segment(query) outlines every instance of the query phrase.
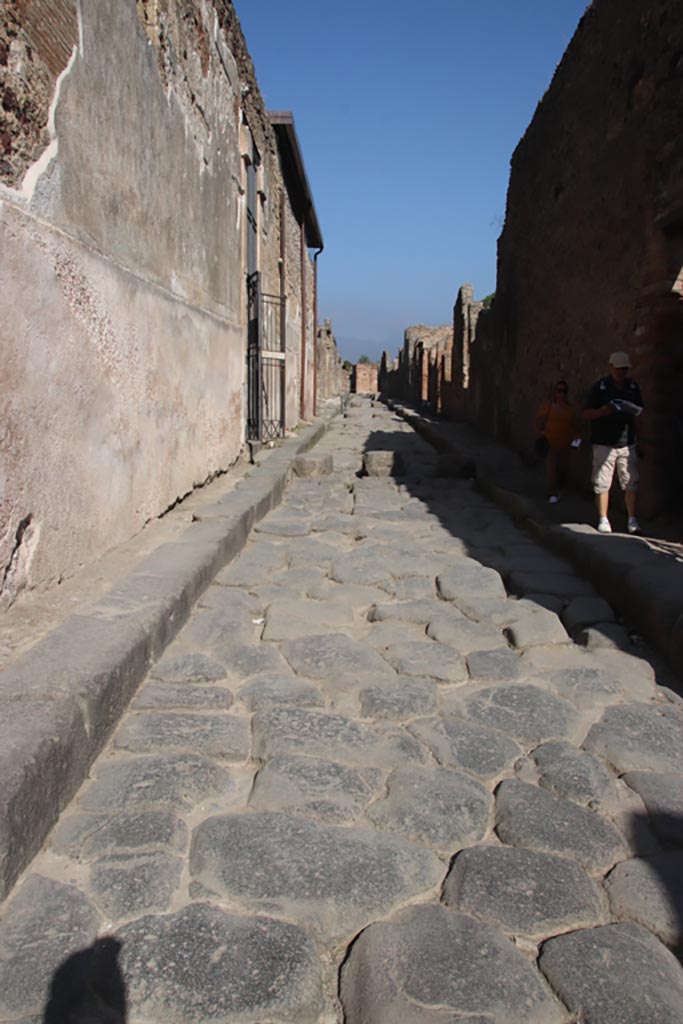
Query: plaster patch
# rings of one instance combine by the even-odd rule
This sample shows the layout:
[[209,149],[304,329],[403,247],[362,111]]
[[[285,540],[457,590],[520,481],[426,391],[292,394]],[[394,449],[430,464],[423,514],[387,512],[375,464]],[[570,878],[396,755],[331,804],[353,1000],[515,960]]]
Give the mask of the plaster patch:
[[[46,129],[51,141],[36,162],[25,173],[19,194],[27,203],[31,201],[40,178],[45,174],[58,153],[58,141],[55,122],[56,111],[60,98],[62,85],[73,69],[76,59],[80,52],[79,47],[74,46],[68,63],[56,80],[53,96],[49,110]],[[78,9],[79,31],[79,38],[82,38],[82,18],[79,4]]]

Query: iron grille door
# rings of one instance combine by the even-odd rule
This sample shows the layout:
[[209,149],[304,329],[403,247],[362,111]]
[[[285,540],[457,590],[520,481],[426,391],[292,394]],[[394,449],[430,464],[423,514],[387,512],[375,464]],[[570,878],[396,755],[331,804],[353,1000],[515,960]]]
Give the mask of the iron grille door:
[[247,280],[249,311],[247,356],[248,362],[248,403],[247,434],[248,440],[268,441],[285,436],[285,377],[286,359],[285,348],[286,310],[285,297],[262,292],[260,286],[260,275],[254,272]]

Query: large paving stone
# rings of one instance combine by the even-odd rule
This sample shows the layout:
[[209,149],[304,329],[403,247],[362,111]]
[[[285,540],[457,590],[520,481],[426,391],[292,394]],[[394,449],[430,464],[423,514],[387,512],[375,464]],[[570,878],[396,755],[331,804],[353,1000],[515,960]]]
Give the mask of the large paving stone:
[[578,596],[595,596],[595,592],[591,584],[582,578],[570,572],[555,572],[516,570],[509,574],[508,583],[512,592],[520,594],[527,594],[532,592],[553,594],[568,599]]
[[191,874],[206,888],[254,910],[269,908],[292,920],[312,926],[325,938],[339,940],[350,937],[375,917],[383,916],[402,903],[434,889],[443,876],[443,865],[431,852],[406,840],[366,829],[332,827],[284,814],[258,812],[214,817],[202,823],[195,832],[191,857]]
[[[344,536],[329,533],[324,541],[311,537],[291,539],[285,543],[287,565],[292,569],[318,568],[328,569],[334,559],[340,557],[340,544],[344,544]],[[331,542],[337,540],[336,545]]]
[[329,598],[323,601],[300,599],[274,601],[269,607],[266,614],[266,621],[263,633],[263,640],[278,641],[335,631],[351,626],[353,622],[353,608],[349,603],[336,601]]
[[575,637],[575,642],[590,651],[606,649],[627,652],[632,652],[634,648],[627,630],[622,626],[614,622],[601,622],[580,631]]
[[636,769],[667,773],[679,773],[683,762],[683,713],[672,705],[658,704],[630,704],[606,708],[600,722],[591,728],[585,743],[586,749],[602,756],[621,772]]
[[612,824],[594,812],[563,799],[558,799],[542,789],[514,780],[505,780],[499,786],[496,795],[496,831],[502,842],[515,846],[525,847],[545,853],[554,853],[575,858],[591,872],[604,871],[625,855],[624,841]]
[[473,595],[479,599],[505,598],[507,594],[500,574],[494,570],[472,559],[460,561],[455,568],[440,573],[437,579],[437,591],[445,601],[454,601],[461,597],[467,598]]
[[486,779],[493,778],[511,764],[520,755],[521,750],[517,743],[506,734],[451,716],[446,715],[440,718],[430,718],[411,723],[409,731],[426,743],[439,764],[449,768],[460,768]]
[[54,851],[82,860],[90,860],[106,854],[112,854],[126,850],[157,850],[167,848],[182,852],[186,847],[188,835],[186,825],[171,811],[161,810],[119,811],[112,814],[65,814],[50,837],[50,848]]
[[463,617],[458,612],[439,599],[422,598],[403,602],[397,602],[389,604],[379,604],[371,608],[368,614],[368,620],[372,622],[390,622],[395,621],[404,622],[426,626],[436,619],[450,621]]
[[289,666],[276,647],[265,643],[257,642],[250,644],[237,644],[224,650],[223,655],[231,681],[241,681],[263,673],[275,674],[284,674],[290,671]]
[[673,955],[650,933],[634,924],[618,924],[577,931],[551,939],[544,944],[539,962],[540,968],[562,1000],[577,1014],[577,1019],[594,1024],[680,1024],[683,1004],[683,971]]
[[153,680],[149,680],[140,689],[131,706],[134,710],[164,710],[227,711],[234,703],[233,693],[224,686],[207,686],[182,683],[177,684]]
[[572,599],[562,613],[561,618],[568,633],[573,636],[596,623],[615,622],[616,618],[610,605],[601,597],[577,597]]
[[356,550],[339,557],[333,562],[329,572],[331,579],[343,584],[351,584],[376,585],[393,579],[386,555],[382,553],[381,547],[376,548]]
[[480,689],[463,697],[462,703],[466,716],[484,725],[508,733],[517,739],[532,744],[537,744],[547,739],[573,735],[578,727],[578,717],[574,709],[565,701],[535,686],[527,685],[502,685]]
[[254,527],[255,535],[272,535],[284,537],[300,537],[308,535],[310,531],[311,516],[306,510],[302,511],[286,507],[276,512],[269,514]]
[[403,578],[394,578],[378,585],[381,590],[390,595],[397,601],[404,601],[427,598],[431,599],[435,597],[435,587],[433,577],[429,576],[410,576]]
[[280,811],[301,815],[332,824],[352,821],[359,817],[372,798],[382,778],[382,773],[376,769],[368,768],[354,769],[332,761],[306,757],[282,757],[273,757],[258,773],[248,804],[255,809]]
[[386,649],[397,644],[410,640],[424,642],[426,634],[424,625],[395,620],[372,623],[372,627],[363,639],[365,643],[377,650]]
[[666,841],[683,847],[683,774],[664,773],[641,771],[629,771],[623,777],[623,781],[641,797],[647,810],[653,830]]
[[96,766],[96,779],[83,790],[79,797],[79,807],[85,811],[106,812],[158,805],[169,808],[191,809],[197,804],[211,798],[229,799],[235,791],[235,785],[228,771],[215,762],[197,754],[177,754],[121,759],[107,759]]
[[539,783],[556,795],[581,804],[605,801],[615,795],[615,781],[601,761],[594,757],[564,741],[557,740],[548,742],[536,748],[532,756],[539,770]]
[[524,849],[490,846],[481,846],[461,851],[456,858],[444,884],[443,899],[447,905],[500,926],[506,932],[538,939],[578,927],[601,923],[604,919],[604,899],[598,887],[579,864],[566,858]]
[[379,828],[400,832],[410,839],[424,843],[442,852],[451,853],[465,845],[481,840],[487,831],[493,801],[491,795],[481,784],[465,774],[441,768],[408,766],[397,770],[388,779],[388,795],[369,809],[368,816]]
[[125,717],[115,736],[114,745],[117,749],[140,753],[153,753],[170,750],[189,751],[199,750],[204,754],[231,761],[243,761],[248,756],[250,744],[249,723],[246,718],[219,712],[208,713],[170,712],[143,712]]
[[468,682],[467,664],[454,647],[434,641],[408,641],[390,646],[381,653],[398,674],[409,676],[428,677],[434,679],[437,683],[458,684]]
[[253,756],[262,760],[278,755],[303,754],[312,757],[328,758],[349,765],[392,767],[403,760],[420,761],[423,756],[420,746],[413,737],[396,732],[388,733],[377,731],[365,724],[356,722],[344,716],[320,713],[297,708],[280,707],[257,712],[252,721],[253,745]]
[[504,631],[506,637],[515,648],[522,650],[535,646],[550,644],[568,644],[570,639],[560,619],[557,615],[543,607],[527,600],[521,600],[514,603],[516,616],[515,620],[505,626]]
[[239,606],[222,609],[208,609],[198,610],[181,632],[179,638],[184,646],[220,655],[221,650],[236,643],[249,642],[254,639],[256,626],[253,621],[253,613]]
[[162,1021],[166,1024],[188,1024],[191,1020],[208,1024],[225,1024],[227,1020],[258,1024],[264,1020],[295,1024],[317,1024],[322,1010],[322,999],[318,957],[311,941],[301,929],[291,924],[266,917],[242,917],[206,904],[194,904],[171,916],[147,916],[119,930],[118,935],[122,943],[122,968],[129,995],[130,1010],[134,1019]]
[[317,686],[292,674],[265,674],[257,676],[241,687],[238,695],[249,710],[253,711],[277,705],[290,705],[304,707],[314,707],[323,705],[323,698]]
[[227,673],[224,665],[220,662],[203,654],[195,652],[181,655],[168,652],[150,669],[150,676],[155,679],[174,684],[199,683],[210,683],[219,682],[226,679]]
[[260,539],[257,543],[249,543],[239,556],[218,573],[215,579],[215,583],[231,587],[248,587],[267,578],[271,572],[283,568],[286,562],[286,550],[284,546]]
[[158,853],[133,852],[115,854],[97,860],[90,869],[90,889],[94,898],[110,920],[132,917],[153,911],[164,912],[170,908],[171,900],[179,884],[183,866],[181,858]]
[[413,718],[419,715],[427,715],[436,711],[437,703],[437,687],[434,680],[416,677],[398,677],[397,682],[377,683],[362,687],[358,693],[361,715],[366,718],[397,720]]
[[371,925],[357,940],[342,970],[341,996],[346,1024],[474,1024],[566,1024],[566,1013],[533,966],[498,930],[487,924],[441,906],[424,906],[405,909],[388,921]]
[[659,855],[625,861],[617,865],[605,880],[605,886],[612,910],[616,917],[633,921],[644,926],[657,935],[666,945],[679,948],[683,942],[683,851],[671,851]]
[[0,1016],[7,1021],[40,1020],[48,1000],[51,978],[66,958],[94,940],[100,925],[100,917],[92,903],[75,888],[32,873],[24,879],[3,911],[0,927]]
[[450,645],[458,650],[461,654],[466,655],[473,651],[492,650],[498,647],[507,647],[507,642],[500,630],[483,623],[472,621],[466,618],[438,618],[430,622],[427,628],[427,635],[436,641]]
[[386,661],[375,651],[342,633],[334,635],[314,635],[289,641],[283,644],[281,650],[295,672],[310,679],[324,679],[337,676],[342,673],[386,671]]
[[467,655],[467,665],[470,678],[474,682],[514,682],[520,678],[520,660],[518,655],[506,646],[501,646],[490,650],[479,650],[473,651]]

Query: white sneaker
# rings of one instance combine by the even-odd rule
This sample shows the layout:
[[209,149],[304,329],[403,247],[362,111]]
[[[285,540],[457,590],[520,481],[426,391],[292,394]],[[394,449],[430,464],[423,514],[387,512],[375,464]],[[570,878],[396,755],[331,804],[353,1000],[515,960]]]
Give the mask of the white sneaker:
[[608,519],[604,517],[601,517],[598,524],[597,528],[598,532],[605,533],[611,533],[612,531],[611,525]]
[[640,532],[640,527],[638,521],[636,517],[629,517],[627,525],[627,529],[629,534],[634,534]]
[[553,495],[548,498],[548,502],[549,504],[553,504],[558,503],[559,499],[559,496],[555,495]]

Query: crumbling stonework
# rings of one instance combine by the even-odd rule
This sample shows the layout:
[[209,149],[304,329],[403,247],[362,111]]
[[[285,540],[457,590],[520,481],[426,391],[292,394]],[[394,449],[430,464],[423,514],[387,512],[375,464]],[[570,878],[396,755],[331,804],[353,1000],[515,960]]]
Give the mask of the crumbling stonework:
[[[306,224],[283,170],[283,150],[259,91],[252,64],[232,4],[226,0],[119,0],[115,3],[76,4],[75,0],[23,0],[4,5],[0,30],[0,233],[0,290],[3,320],[0,461],[0,603],[12,602],[23,588],[49,585],[123,541],[198,485],[229,468],[240,455],[245,435],[245,375],[247,323],[247,181],[255,181],[253,253],[263,292],[287,298],[287,379],[297,398],[288,412],[288,427],[313,406],[314,272]],[[305,336],[307,368],[300,363]]]
[[441,389],[439,373],[444,373],[449,365],[453,334],[452,325],[430,326],[421,324],[408,327],[404,333],[404,344],[395,362],[391,362],[387,353],[383,354],[379,372],[379,387],[385,394],[405,397],[419,405],[431,405],[436,412],[441,410]]
[[323,325],[317,330],[317,390],[318,400],[323,401],[346,393],[350,390],[349,383],[349,375],[344,369],[338,350],[337,343],[333,333],[331,319],[323,320]]
[[361,393],[370,394],[375,393],[379,390],[378,385],[378,364],[374,363],[358,363],[354,365],[352,376],[352,391],[359,394]]

